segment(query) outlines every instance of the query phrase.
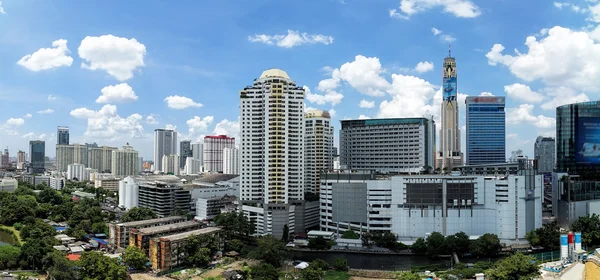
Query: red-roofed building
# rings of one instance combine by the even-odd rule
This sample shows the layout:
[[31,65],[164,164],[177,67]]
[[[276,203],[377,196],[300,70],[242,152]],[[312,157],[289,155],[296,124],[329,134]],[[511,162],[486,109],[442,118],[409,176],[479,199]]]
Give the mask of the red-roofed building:
[[81,255],[79,254],[69,254],[67,255],[67,259],[69,259],[71,261],[78,261],[81,257]]

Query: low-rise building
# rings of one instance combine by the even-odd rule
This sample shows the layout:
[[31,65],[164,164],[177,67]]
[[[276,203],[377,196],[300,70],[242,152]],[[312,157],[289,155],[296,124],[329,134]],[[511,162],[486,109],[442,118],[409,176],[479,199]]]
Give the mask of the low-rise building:
[[222,209],[226,209],[229,206],[233,205],[236,200],[235,196],[226,196],[217,196],[202,198],[197,198],[196,203],[196,214],[195,219],[201,221],[208,220],[212,220],[216,215],[220,214]]
[[0,192],[13,192],[17,189],[18,185],[18,181],[13,178],[6,178],[6,177],[0,179]]
[[53,189],[58,190],[62,190],[65,186],[65,182],[66,182],[65,178],[53,177],[51,177],[50,180],[50,187]]
[[150,261],[154,270],[162,271],[171,269],[180,265],[183,263],[182,253],[180,253],[187,242],[189,237],[197,235],[212,235],[217,236],[218,244],[222,243],[219,238],[221,229],[216,227],[209,227],[201,229],[186,232],[172,235],[154,238],[150,240],[150,254]]
[[191,197],[190,192],[178,184],[174,184],[162,182],[145,182],[139,184],[138,202],[138,206],[152,209],[159,217],[167,217],[178,211],[182,211],[186,213],[190,213]]
[[132,228],[130,231],[129,246],[133,246],[137,247],[142,250],[147,254],[149,253],[149,245],[150,239],[157,237],[170,235],[193,230],[200,229],[202,226],[202,224],[196,221],[192,220],[193,221],[186,221],[178,223],[156,226],[155,227],[139,228],[140,229]]
[[186,217],[180,216],[172,216],[168,217],[146,220],[132,222],[120,223],[113,223],[109,224],[109,243],[119,248],[125,248],[129,246],[129,242],[130,230],[134,228],[136,229],[140,229],[165,225],[178,223],[186,221]]
[[28,183],[34,186],[36,186],[44,184],[47,186],[50,186],[50,176],[36,175],[31,174],[27,174],[23,176],[23,180]]
[[101,188],[106,190],[115,192],[119,191],[119,179],[113,178],[107,178],[103,179],[99,179],[95,180],[95,188]]

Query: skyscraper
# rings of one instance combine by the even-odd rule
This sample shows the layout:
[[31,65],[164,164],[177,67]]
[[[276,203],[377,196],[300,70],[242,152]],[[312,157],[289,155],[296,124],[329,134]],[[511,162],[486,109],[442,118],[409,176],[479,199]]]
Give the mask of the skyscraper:
[[22,170],[24,169],[24,167],[26,160],[26,156],[24,151],[19,150],[17,154],[17,169]]
[[236,148],[227,148],[223,149],[223,174],[239,174],[240,172],[240,168],[239,164],[240,158],[239,153],[240,155],[240,150]]
[[462,165],[463,161],[463,155],[461,151],[460,139],[458,103],[457,102],[457,74],[455,58],[450,55],[444,59],[443,69],[443,100],[441,110],[441,124],[439,150],[437,161],[437,168],[451,170],[456,166]]
[[534,158],[537,162],[538,172],[543,173],[551,173],[554,169],[556,160],[555,147],[555,138],[549,137],[538,136],[534,145]]
[[205,171],[212,172],[223,172],[223,149],[228,148],[232,149],[235,148],[235,138],[229,137],[225,135],[221,135],[217,136],[204,136],[204,160],[203,164]]
[[600,101],[590,101],[563,105],[556,108],[556,172],[567,172],[573,175],[580,175],[583,180],[590,178],[594,180],[596,174],[600,171],[600,158],[598,155],[598,146],[600,141]]
[[30,173],[43,173],[45,170],[45,141],[37,140],[33,140],[29,142],[30,158],[31,167]]
[[185,166],[187,157],[191,157],[193,156],[191,146],[191,141],[189,140],[184,140],[180,142],[179,156],[180,154],[180,169],[183,170]]
[[305,115],[305,133],[304,137],[305,149],[305,160],[304,164],[305,180],[305,191],[318,194],[320,186],[320,172],[333,169],[333,136],[334,132],[330,122],[330,113],[320,110],[309,110]]
[[502,163],[506,162],[506,139],[505,116],[505,97],[487,96],[469,96],[466,100],[466,164],[471,165],[497,163]]
[[10,157],[8,148],[6,148],[2,154],[1,159],[1,167],[4,168],[9,168],[10,166]]
[[271,234],[277,237],[281,237],[283,233],[283,227],[287,224],[290,233],[304,231],[304,227],[296,228],[297,215],[303,215],[304,210],[299,210],[295,207],[304,200],[304,148],[303,144],[304,126],[304,89],[296,84],[285,71],[277,69],[270,69],[263,72],[259,78],[255,79],[252,86],[248,86],[240,91],[241,149],[241,194],[240,201],[243,205],[242,209],[246,215],[256,222],[256,234]]
[[164,155],[170,155],[177,154],[177,134],[174,130],[160,129],[155,129],[154,148],[154,153],[153,157],[154,167],[155,171],[164,171],[162,165]]
[[69,145],[69,127],[65,126],[58,126],[57,129],[57,145]]
[[122,178],[129,176],[138,175],[139,171],[139,161],[138,152],[131,147],[128,143],[120,149],[112,151],[111,162],[111,171],[112,175]]
[[200,164],[202,165],[204,160],[204,154],[203,143],[193,143],[192,145],[191,143],[192,151],[192,155],[194,159],[200,160]]

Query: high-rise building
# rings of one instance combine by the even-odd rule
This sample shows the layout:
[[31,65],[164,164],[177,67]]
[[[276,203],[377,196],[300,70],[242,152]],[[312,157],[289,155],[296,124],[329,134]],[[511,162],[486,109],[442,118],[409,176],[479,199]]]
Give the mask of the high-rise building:
[[433,167],[435,150],[435,123],[432,119],[422,118],[396,118],[390,119],[342,120],[340,134],[340,163],[342,169],[371,170],[386,173],[419,173],[424,166]]
[[505,114],[505,97],[487,96],[468,96],[466,100],[466,165],[474,165],[506,162],[506,137]]
[[459,109],[457,101],[457,74],[455,58],[450,55],[444,59],[443,70],[443,101],[441,105],[441,124],[439,150],[436,167],[442,169],[451,170],[455,167],[463,164],[463,155],[461,151],[459,123]]
[[240,150],[236,148],[224,148],[223,151],[223,174],[240,174],[240,167],[239,163],[240,159],[239,153],[240,155]]
[[140,165],[139,161],[138,152],[131,147],[128,143],[120,149],[112,151],[111,162],[111,173],[115,176],[121,178],[128,176],[132,176],[136,175],[140,172],[139,165]]
[[112,163],[112,152],[119,148],[114,147],[102,146],[100,147],[88,147],[88,163],[87,167],[95,169],[102,173],[111,173]]
[[37,140],[33,140],[29,142],[30,158],[30,173],[44,173],[45,169],[45,141]]
[[305,115],[305,133],[304,137],[305,159],[304,165],[305,179],[305,191],[317,194],[319,193],[320,177],[321,172],[333,169],[333,141],[334,129],[330,122],[330,113],[320,110],[309,110]]
[[7,147],[2,154],[0,161],[1,161],[0,166],[3,168],[9,168],[10,166],[10,160],[9,151]]
[[88,166],[87,158],[88,160],[88,144],[83,145],[79,144],[73,144],[71,145],[56,145],[56,167],[59,172],[66,172],[69,164],[80,163]]
[[84,164],[76,163],[72,164],[69,164],[67,168],[67,179],[71,180],[76,179],[79,181],[83,181],[88,180],[88,179],[86,175],[86,168]]
[[65,126],[58,126],[57,129],[57,145],[69,145],[69,127]]
[[144,162],[143,157],[139,156],[138,159],[138,168],[139,172],[141,172],[145,169],[143,169],[143,164]]
[[180,142],[179,156],[180,154],[180,169],[184,169],[187,157],[192,157],[193,155],[191,145],[191,141],[189,140],[184,140]]
[[205,136],[203,148],[204,148],[204,161],[203,163],[205,171],[214,172],[223,172],[223,149],[228,148],[235,148],[235,138],[224,135],[220,135],[218,136]]
[[186,159],[185,172],[188,175],[195,174],[199,174],[202,170],[202,162],[199,160],[192,157],[189,157]]
[[204,154],[203,143],[194,143],[191,145],[192,149],[192,155],[194,159],[200,160],[202,166],[204,159]]
[[24,169],[26,160],[26,153],[23,151],[19,150],[17,154],[17,169],[22,170]]
[[[259,78],[255,79],[252,86],[248,86],[240,91],[241,163],[241,195],[240,200],[243,205],[243,211],[250,219],[256,221],[256,234],[271,234],[278,237],[282,236],[284,225],[288,226],[290,233],[297,232],[303,232],[304,228],[300,226],[296,227],[297,217],[304,215],[304,210],[296,208],[304,199],[304,89],[296,84],[285,71],[277,69],[270,69],[263,72]],[[210,148],[205,145],[205,150]]]
[[556,171],[561,172],[567,172],[573,175],[580,175],[586,177],[585,175],[600,172],[600,101],[590,101],[588,102],[577,103],[560,106],[556,110]]
[[538,172],[543,173],[551,173],[554,169],[556,160],[555,149],[556,145],[554,137],[548,137],[538,136],[534,145],[534,159],[536,160],[538,168]]
[[171,154],[169,155],[164,155],[161,164],[162,162],[162,172],[169,174],[176,175],[180,175],[179,160],[179,155],[175,154]]
[[153,157],[154,167],[155,171],[164,171],[162,165],[162,160],[164,155],[170,155],[177,154],[177,132],[173,130],[161,129],[155,129],[154,142],[154,153]]

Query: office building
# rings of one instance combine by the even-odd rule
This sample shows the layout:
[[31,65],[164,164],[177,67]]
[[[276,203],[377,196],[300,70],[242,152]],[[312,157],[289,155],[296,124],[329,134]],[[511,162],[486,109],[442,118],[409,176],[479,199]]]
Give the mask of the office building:
[[435,123],[432,119],[420,118],[398,118],[394,119],[342,120],[340,134],[340,163],[342,169],[366,169],[386,173],[419,173],[424,166],[433,166],[435,153]]
[[236,148],[224,148],[223,151],[223,164],[222,171],[223,169],[223,174],[240,174],[240,150]]
[[180,155],[180,168],[182,171],[185,167],[186,159],[193,156],[191,145],[191,141],[187,140],[185,140],[180,142],[179,157]]
[[304,157],[305,187],[305,191],[318,194],[320,181],[320,173],[325,170],[329,170],[333,169],[333,136],[334,134],[333,127],[330,123],[330,116],[329,112],[318,110],[309,110],[305,115],[305,127],[304,142],[305,153]]
[[2,154],[1,152],[0,161],[0,167],[3,168],[9,168],[10,166],[10,159],[8,147],[7,150],[6,148]]
[[180,174],[179,161],[179,156],[176,154],[173,154],[169,155],[164,155],[162,161],[162,171],[166,174],[178,175]]
[[31,158],[30,163],[30,173],[44,173],[45,169],[45,141],[37,140],[33,140],[29,142],[29,153]]
[[470,96],[466,98],[466,165],[473,165],[497,163],[502,163],[506,162],[506,136],[505,113],[505,97],[487,96]]
[[497,234],[500,240],[511,242],[523,240],[528,232],[542,226],[542,195],[543,187],[541,175],[535,175],[535,170],[525,170],[518,175],[500,176],[483,176],[409,175],[382,177],[370,171],[341,170],[323,174],[321,186],[321,230],[341,233],[350,229],[357,232],[378,231],[397,233],[399,240],[413,241],[434,232],[439,232],[445,236],[454,234],[462,231],[471,236],[478,236],[488,233]]
[[[279,238],[283,232],[283,227],[287,224],[290,232],[304,232],[304,228],[296,228],[295,217],[304,215],[304,210],[296,209],[296,204],[301,204],[304,198],[304,89],[296,84],[285,71],[277,69],[270,69],[263,72],[259,78],[255,79],[252,86],[248,86],[240,91],[241,163],[241,194],[240,198],[245,215],[256,222],[256,234],[271,234]],[[208,148],[205,142],[205,150]]]
[[223,172],[223,149],[228,148],[235,149],[235,138],[229,137],[225,135],[220,135],[218,136],[205,136],[203,148],[204,148],[204,161],[203,165],[204,169],[208,172]]
[[88,179],[88,175],[87,177],[85,172],[86,168],[84,164],[76,163],[72,164],[69,164],[67,170],[67,179],[72,180],[84,181]]
[[57,145],[69,145],[69,127],[67,126],[58,126],[57,129]]
[[459,166],[463,164],[463,155],[461,151],[459,121],[459,109],[457,101],[457,75],[456,62],[455,58],[451,56],[449,51],[449,55],[444,59],[443,70],[443,101],[441,105],[441,127],[439,135],[440,136],[439,151],[437,159],[436,168],[443,170],[452,170],[455,166]]
[[541,173],[550,173],[554,170],[556,159],[555,149],[556,145],[555,138],[549,137],[538,136],[534,145],[534,158],[537,162],[538,170]]
[[204,160],[204,154],[203,143],[195,143],[191,145],[192,149],[192,155],[194,159],[200,160],[201,165],[203,164]]
[[200,174],[202,171],[202,164],[200,160],[199,159],[195,159],[191,157],[189,157],[186,159],[185,170],[185,174],[189,175],[196,174]]
[[556,110],[556,168],[558,172],[567,172],[572,175],[580,175],[585,177],[600,172],[600,128],[600,101],[590,101],[588,102],[577,103],[560,106]]
[[[160,129],[155,129],[154,138],[154,152],[153,156],[154,170],[157,171],[162,171],[164,172],[162,164],[163,156],[166,155],[173,155],[177,154],[177,134],[174,130]],[[179,165],[179,161],[177,164]]]
[[[191,208],[191,197],[190,192],[177,184],[162,182],[139,182],[138,193],[138,206],[152,209],[156,213],[158,217],[163,217],[170,216],[178,212],[189,213]],[[178,160],[174,166],[178,167]]]
[[24,151],[19,150],[17,154],[17,169],[20,170],[24,170],[25,168],[26,159],[26,155]]
[[111,172],[113,176],[122,178],[128,176],[137,175],[140,171],[139,167],[140,165],[139,159],[138,152],[131,147],[128,143],[120,149],[112,151],[111,162]]

